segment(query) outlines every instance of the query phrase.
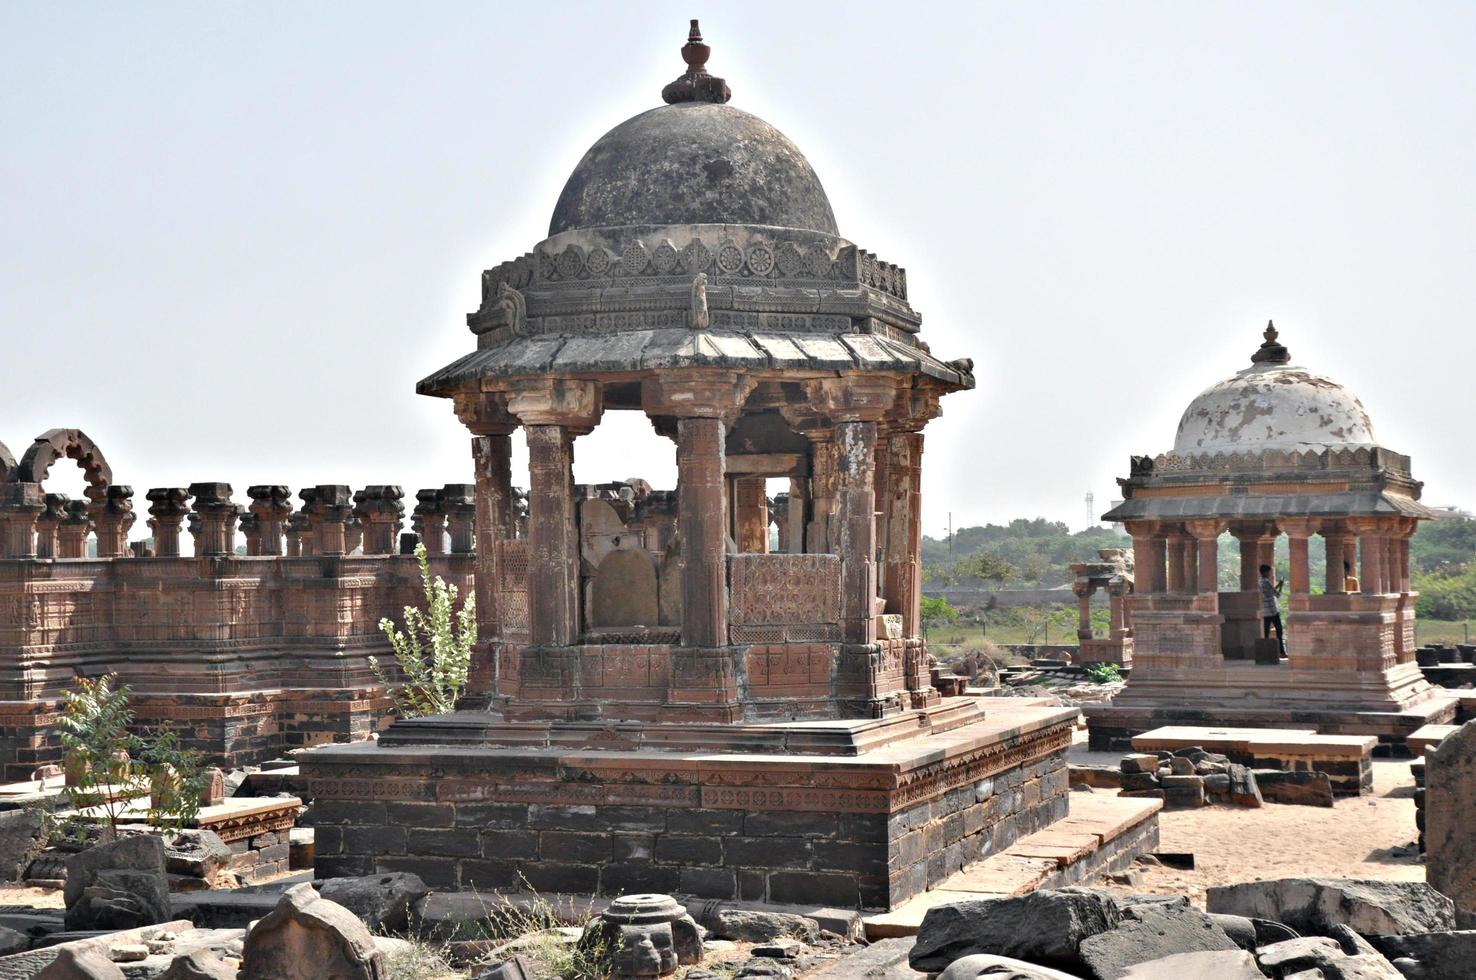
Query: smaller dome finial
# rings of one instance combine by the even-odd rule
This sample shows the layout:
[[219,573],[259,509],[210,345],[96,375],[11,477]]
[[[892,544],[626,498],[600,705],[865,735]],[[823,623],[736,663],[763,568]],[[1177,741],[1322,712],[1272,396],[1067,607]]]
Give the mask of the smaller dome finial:
[[1278,342],[1278,334],[1273,321],[1268,320],[1267,327],[1263,333],[1264,341],[1253,355],[1251,359],[1254,364],[1284,364],[1290,362],[1290,355],[1288,349]]
[[684,74],[664,87],[662,91],[663,100],[669,104],[685,102],[708,102],[720,104],[728,102],[731,97],[731,91],[724,79],[712,76],[706,71],[706,64],[711,52],[710,46],[703,42],[698,19],[691,19],[688,40],[681,50],[682,58],[688,67]]

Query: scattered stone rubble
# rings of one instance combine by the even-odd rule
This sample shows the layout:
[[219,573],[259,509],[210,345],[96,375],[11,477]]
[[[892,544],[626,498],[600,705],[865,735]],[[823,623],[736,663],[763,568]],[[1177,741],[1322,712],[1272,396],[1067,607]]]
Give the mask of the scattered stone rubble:
[[[1231,761],[1225,755],[1208,752],[1197,746],[1170,752],[1129,754],[1120,761],[1122,796],[1162,798],[1167,808],[1193,808],[1215,803],[1260,807],[1264,799],[1257,772]],[[1331,805],[1330,789],[1327,804]]]

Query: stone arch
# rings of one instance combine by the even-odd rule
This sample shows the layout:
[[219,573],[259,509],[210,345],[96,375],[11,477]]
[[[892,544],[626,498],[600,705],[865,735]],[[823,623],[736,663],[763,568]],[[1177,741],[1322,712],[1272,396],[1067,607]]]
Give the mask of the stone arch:
[[0,441],[0,485],[4,485],[12,479],[18,465],[17,460],[3,441]]
[[637,549],[622,549],[609,552],[599,564],[591,583],[591,624],[593,628],[653,626],[658,625],[659,615],[656,565],[648,553]]
[[65,457],[75,460],[82,469],[89,488],[87,495],[90,499],[102,499],[113,479],[110,467],[101,451],[87,435],[78,429],[52,429],[36,438],[21,459],[12,478],[19,482],[43,484],[55,460]]

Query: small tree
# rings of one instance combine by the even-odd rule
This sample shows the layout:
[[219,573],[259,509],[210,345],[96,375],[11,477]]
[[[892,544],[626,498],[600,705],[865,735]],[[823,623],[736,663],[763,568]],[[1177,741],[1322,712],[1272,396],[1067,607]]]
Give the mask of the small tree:
[[415,717],[451,711],[469,673],[472,649],[477,640],[475,595],[468,595],[457,612],[458,588],[437,576],[432,580],[426,548],[421,543],[414,551],[420,570],[426,605],[424,612],[412,606],[404,606],[404,632],[400,631],[388,617],[378,623],[389,641],[405,683],[401,684],[391,679],[376,657],[368,658],[371,668],[393,699],[400,717]]
[[94,679],[78,678],[75,689],[63,692],[63,711],[58,721],[60,741],[65,753],[64,768],[67,775],[65,792],[74,808],[101,807],[106,823],[103,829],[105,840],[116,839],[119,819],[132,801],[147,793],[147,784],[139,781],[130,752],[135,746],[135,740],[127,730],[134,717],[129,706],[127,685],[113,687],[114,675],[108,674]]
[[162,828],[179,828],[193,821],[198,814],[207,786],[207,775],[199,754],[183,745],[172,728],[165,724],[151,741],[138,740],[137,756],[147,765],[150,789],[150,806],[147,817],[150,824]]

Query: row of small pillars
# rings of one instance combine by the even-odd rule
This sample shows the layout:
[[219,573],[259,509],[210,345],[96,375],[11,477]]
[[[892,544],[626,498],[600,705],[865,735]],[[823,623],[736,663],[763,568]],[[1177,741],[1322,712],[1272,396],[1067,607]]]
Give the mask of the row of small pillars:
[[1196,519],[1179,523],[1136,521],[1124,525],[1133,540],[1136,575],[1135,590],[1138,594],[1210,594],[1218,592],[1218,538],[1227,530],[1240,543],[1240,587],[1243,592],[1257,590],[1261,564],[1274,567],[1274,547],[1280,533],[1288,536],[1290,563],[1289,583],[1292,594],[1310,594],[1309,542],[1312,534],[1322,534],[1326,551],[1325,594],[1346,594],[1350,577],[1356,577],[1361,594],[1377,595],[1409,593],[1411,586],[1409,543],[1417,522],[1411,518],[1390,516],[1329,519],[1278,518],[1273,521],[1232,522]]
[[[87,489],[87,499],[73,500],[64,494],[42,493],[38,484],[8,484],[3,487],[4,558],[86,559],[88,535],[97,534],[97,558],[180,556],[180,531],[188,527],[197,557],[235,554],[237,528],[245,538],[248,556],[320,556],[349,554],[360,548],[369,556],[396,552],[405,513],[403,488],[392,485],[373,485],[354,492],[346,485],[319,485],[298,491],[302,506],[294,511],[288,486],[258,484],[247,489],[250,505],[235,503],[230,483],[205,482],[183,487],[149,489],[148,525],[155,541],[151,555],[141,542],[128,543],[128,536],[137,519],[133,505],[133,488],[121,484]],[[475,486],[470,484],[449,484],[417,492],[411,528],[429,554],[445,554],[448,535],[451,554],[475,551]]]

